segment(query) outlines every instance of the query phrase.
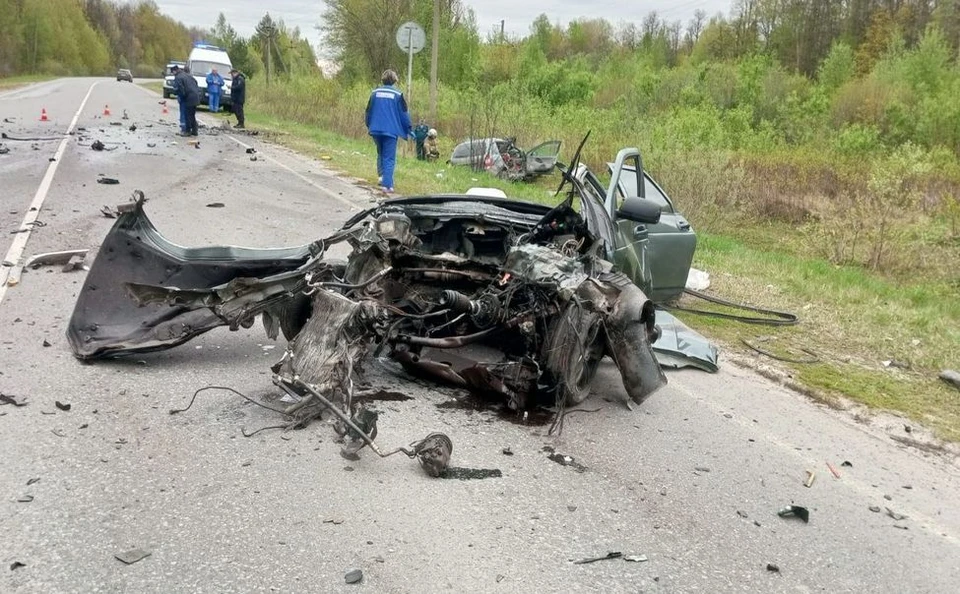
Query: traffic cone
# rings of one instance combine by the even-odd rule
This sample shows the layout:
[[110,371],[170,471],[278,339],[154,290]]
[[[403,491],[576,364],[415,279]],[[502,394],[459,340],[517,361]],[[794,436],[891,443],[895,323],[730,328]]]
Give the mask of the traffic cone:
[[40,121],[48,121],[48,117],[45,108],[42,108],[41,112]]
[[108,104],[107,106],[106,104],[103,112],[103,116],[109,116],[111,115]]

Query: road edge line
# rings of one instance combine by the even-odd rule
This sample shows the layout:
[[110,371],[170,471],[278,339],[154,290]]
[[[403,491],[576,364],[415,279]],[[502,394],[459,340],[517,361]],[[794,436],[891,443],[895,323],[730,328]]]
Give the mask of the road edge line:
[[47,169],[20,227],[24,231],[17,233],[3,261],[14,264],[0,268],[0,305],[3,301],[8,287],[8,282],[11,277],[18,278],[22,267],[21,259],[33,229],[33,225],[37,220],[64,152],[71,138],[71,134],[76,126],[80,116],[93,90],[102,81],[96,81],[91,84],[78,109],[70,123]]

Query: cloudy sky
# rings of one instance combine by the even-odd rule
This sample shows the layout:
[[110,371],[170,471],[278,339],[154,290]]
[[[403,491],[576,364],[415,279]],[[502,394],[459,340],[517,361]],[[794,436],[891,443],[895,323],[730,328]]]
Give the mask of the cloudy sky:
[[[524,2],[513,0],[464,0],[474,11],[481,36],[499,27],[502,19],[507,34],[526,35],[533,20],[541,13],[548,15],[552,21],[564,24],[579,17],[604,18],[614,24],[626,21],[640,22],[649,11],[656,11],[662,19],[670,21],[679,20],[686,22],[698,8],[712,16],[719,12],[728,13],[732,0],[531,0]],[[298,26],[315,47],[323,54],[320,37],[315,28],[326,5],[320,0],[233,0],[217,7],[214,3],[205,3],[194,0],[154,0],[162,12],[188,25],[212,27],[221,10],[231,25],[243,35],[250,35],[266,10],[275,18],[281,18],[288,27]]]

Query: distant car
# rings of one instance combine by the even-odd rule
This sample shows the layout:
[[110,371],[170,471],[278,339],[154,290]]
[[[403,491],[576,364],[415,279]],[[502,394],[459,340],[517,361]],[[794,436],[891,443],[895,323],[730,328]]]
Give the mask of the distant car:
[[164,82],[163,83],[163,97],[166,99],[174,96],[174,90],[173,85],[174,75],[171,69],[175,66],[182,69],[186,64],[186,62],[178,61],[169,61],[166,66],[163,73]]
[[455,147],[448,163],[454,166],[470,166],[476,170],[485,170],[498,177],[512,181],[525,180],[551,172],[556,164],[561,144],[560,140],[553,140],[542,143],[527,151],[520,149],[513,138],[485,138],[481,139],[468,139]]
[[128,69],[119,69],[117,73],[116,81],[124,81],[133,82],[133,77],[131,71]]

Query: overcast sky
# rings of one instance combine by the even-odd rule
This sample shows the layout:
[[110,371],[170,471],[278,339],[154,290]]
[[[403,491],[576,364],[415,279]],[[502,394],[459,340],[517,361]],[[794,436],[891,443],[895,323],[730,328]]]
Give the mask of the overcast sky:
[[[656,11],[661,18],[668,21],[679,20],[686,23],[698,8],[712,16],[719,12],[728,13],[732,0],[531,0],[524,2],[516,0],[489,0],[477,1],[467,0],[463,2],[474,10],[481,37],[499,27],[502,19],[507,34],[522,36],[528,34],[530,25],[539,14],[547,14],[553,23],[559,22],[564,25],[571,20],[582,17],[606,19],[615,25],[625,21],[639,22],[651,11]],[[154,0],[163,13],[190,26],[210,28],[215,24],[218,14],[222,11],[231,25],[242,35],[249,36],[265,12],[269,11],[272,17],[282,19],[288,27],[298,26],[301,31],[322,54],[321,37],[316,28],[325,7],[323,0],[233,0],[218,7],[213,3],[205,3],[194,0]]]

